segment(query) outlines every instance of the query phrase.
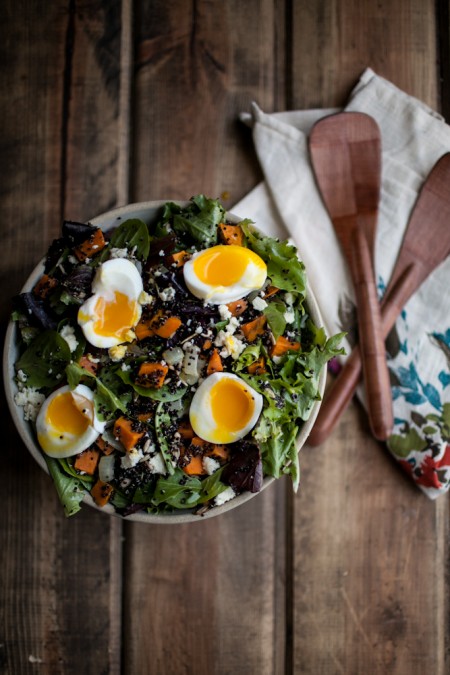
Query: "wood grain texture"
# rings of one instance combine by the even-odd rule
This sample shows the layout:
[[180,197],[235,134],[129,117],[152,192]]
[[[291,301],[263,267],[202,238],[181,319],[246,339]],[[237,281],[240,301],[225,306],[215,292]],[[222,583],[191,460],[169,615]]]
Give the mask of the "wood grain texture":
[[[2,322],[6,323],[10,308],[5,299],[17,292],[53,237],[59,234],[63,212],[76,219],[115,202],[117,166],[108,159],[109,146],[99,130],[106,121],[97,113],[86,121],[86,110],[93,104],[94,94],[104,106],[108,87],[117,87],[117,72],[109,78],[109,70],[94,67],[92,54],[89,50],[90,10],[94,7],[61,0],[43,8],[32,2],[8,3],[1,26],[2,68],[7,86],[0,95],[2,119],[0,141],[2,148],[1,180],[2,184],[2,242],[6,242],[1,263],[2,287],[6,292],[2,297]],[[9,424],[3,437],[2,502],[0,565],[2,570],[0,592],[0,672],[10,675],[35,672],[54,674],[87,672],[118,673],[120,669],[120,523],[86,508],[72,520],[66,520],[49,478],[35,465]],[[117,54],[121,43],[110,44],[101,36],[120,33],[120,21],[101,13],[94,18],[102,23],[94,42]],[[113,120],[109,120],[108,134],[115,136],[118,114],[116,105]],[[86,90],[76,78],[88,67],[90,71]],[[81,179],[88,174],[94,191]]]
[[[358,407],[352,405],[329,441],[316,450],[305,449],[303,456],[303,486],[295,505],[294,564],[294,673],[394,673],[399,675],[429,672],[440,674],[447,672],[448,609],[445,590],[446,536],[448,529],[448,501],[433,503],[424,498],[394,466],[384,447],[369,439],[364,416]],[[292,99],[296,106],[341,105],[363,69],[368,65],[411,94],[437,107],[437,84],[434,3],[417,1],[389,2],[295,3],[293,31],[303,30],[306,40],[294,44]]]
[[418,96],[430,106],[436,107],[438,87],[436,72],[437,53],[435,3],[431,0],[362,0],[319,0],[312,2],[293,2],[292,18],[293,36],[301,35],[301,39],[292,39],[291,60],[292,67],[289,106],[295,109],[339,106],[344,105],[360,74],[369,67],[411,95]]
[[66,95],[65,107],[64,148],[66,163],[65,168],[64,212],[67,219],[84,221],[118,205],[119,179],[123,182],[124,178],[119,171],[119,161],[122,157],[120,145],[128,142],[120,134],[120,117],[130,104],[128,100],[120,109],[121,65],[121,20],[122,6],[120,0],[97,0],[76,3],[67,37],[72,43],[65,73]]
[[381,133],[376,121],[367,114],[346,111],[323,118],[315,124],[309,135],[309,150],[317,185],[333,225],[342,252],[347,262],[351,274],[356,300],[360,346],[368,413],[372,433],[378,440],[386,440],[392,431],[393,421],[391,388],[388,370],[374,270],[375,245],[381,182]]
[[367,427],[359,410],[353,405],[346,413],[332,438],[318,449],[310,450],[306,447],[303,458],[303,485],[296,505],[295,522],[296,532],[295,585],[295,649],[294,672],[355,675],[361,673],[411,675],[421,675],[426,672],[442,675],[447,672],[445,662],[446,600],[444,566],[446,552],[442,545],[446,540],[448,503],[444,500],[434,503],[424,497],[386,454],[382,447],[369,438]]
[[[296,497],[283,479],[234,512],[190,526],[151,527],[118,521],[86,508],[72,520],[65,519],[48,477],[33,463],[8,418],[3,436],[1,486],[3,512],[0,527],[0,667],[1,675],[44,674],[216,675],[243,674],[445,675],[449,671],[448,498],[430,502],[409,482],[381,445],[371,440],[364,412],[352,404],[332,438],[319,449],[302,449],[302,485]],[[366,65],[434,107],[439,89],[446,110],[450,96],[448,64],[448,1],[437,1],[438,16],[447,18],[437,31],[435,3],[431,0],[247,0],[198,0],[194,2],[153,0],[57,0],[51,3],[4,0],[0,26],[0,63],[3,87],[0,93],[1,203],[1,322],[5,327],[10,308],[8,297],[16,292],[59,229],[62,217],[86,219],[113,205],[139,199],[182,198],[201,191],[233,204],[262,178],[249,131],[236,120],[254,99],[266,111],[342,104]],[[437,56],[440,52],[442,81],[438,87]]]
[[[409,220],[402,244],[392,275],[381,302],[381,313],[383,338],[387,337],[407,301],[427,277],[450,253],[450,196],[447,188],[450,183],[450,153],[446,153],[438,160],[424,183]],[[358,345],[356,345],[335,382],[325,397],[309,440],[314,445],[322,443],[329,435],[354,394],[361,375],[361,359]]]
[[260,175],[249,132],[238,120],[239,112],[248,111],[253,98],[267,109],[273,109],[276,74],[274,56],[277,52],[274,27],[275,18],[273,2],[262,0],[240,3],[234,1],[216,2],[174,3],[168,6],[165,2],[137,3],[136,22],[137,31],[133,133],[133,182],[132,199],[182,199],[200,192],[216,196],[225,195],[225,205],[237,202],[255,183]]
[[217,519],[181,526],[143,526],[134,524],[126,526],[124,634],[125,673],[145,672],[154,674],[177,673],[277,673],[284,673],[285,643],[284,575],[285,525],[282,492],[275,484],[256,499]]

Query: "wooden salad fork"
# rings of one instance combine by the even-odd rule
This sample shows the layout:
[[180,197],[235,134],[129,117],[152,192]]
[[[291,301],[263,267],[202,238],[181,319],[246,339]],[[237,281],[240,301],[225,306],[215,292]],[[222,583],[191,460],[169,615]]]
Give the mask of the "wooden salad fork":
[[[381,304],[382,335],[386,338],[406,303],[426,279],[450,254],[450,153],[446,153],[435,164],[422,187],[412,212],[392,275]],[[361,375],[361,349],[356,345],[331,388],[325,396],[314,426],[308,438],[308,444],[314,446],[323,443],[334,428],[353,396]]]
[[381,180],[381,135],[377,124],[373,118],[363,113],[355,112],[342,112],[321,119],[314,126],[309,137],[309,149],[316,180],[350,271],[355,290],[358,318],[360,348],[363,367],[369,419],[373,435],[380,440],[385,440],[393,429],[392,398],[380,312],[373,267],[377,219]]

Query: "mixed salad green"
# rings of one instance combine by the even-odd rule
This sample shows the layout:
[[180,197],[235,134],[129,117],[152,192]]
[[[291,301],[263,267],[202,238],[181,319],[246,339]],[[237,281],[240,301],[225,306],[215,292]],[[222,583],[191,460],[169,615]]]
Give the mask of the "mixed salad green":
[[[296,438],[319,395],[319,374],[329,359],[340,353],[341,334],[327,339],[323,329],[313,323],[306,302],[306,274],[294,245],[260,234],[249,220],[230,223],[220,202],[198,194],[185,207],[168,201],[154,224],[131,218],[106,233],[88,224],[64,221],[61,237],[53,242],[46,256],[43,276],[32,290],[15,298],[14,314],[21,351],[15,366],[18,391],[15,402],[24,407],[25,419],[33,424],[40,406],[54,390],[66,384],[72,389],[82,383],[92,391],[96,417],[104,423],[104,430],[87,450],[71,457],[59,458],[44,455],[66,515],[76,514],[86,493],[90,493],[99,506],[108,503],[124,517],[138,511],[157,513],[189,509],[200,514],[245,491],[259,492],[265,476],[290,475],[295,490],[299,486],[300,472]],[[132,261],[141,275],[144,290],[140,299],[142,314],[132,340],[115,349],[95,347],[87,341],[77,319],[79,309],[89,295],[97,268],[115,257]],[[217,369],[235,374],[263,397],[263,409],[256,424],[245,437],[227,445],[212,444],[195,435],[189,422],[189,408],[196,389]],[[258,254],[267,265],[267,282],[238,302],[215,306],[194,296],[186,287],[182,267],[194,253],[221,243],[245,246]],[[142,377],[143,364],[160,363],[160,370]],[[127,429],[127,444],[119,430]]]

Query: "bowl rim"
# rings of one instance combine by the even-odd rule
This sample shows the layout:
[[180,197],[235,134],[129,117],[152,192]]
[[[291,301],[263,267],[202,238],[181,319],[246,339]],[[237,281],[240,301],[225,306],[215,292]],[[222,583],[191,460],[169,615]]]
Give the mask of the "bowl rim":
[[[17,327],[14,321],[10,319],[6,330],[3,353],[3,378],[7,404],[16,429],[28,451],[40,467],[49,475],[49,471],[44,456],[36,441],[31,423],[24,420],[22,409],[15,403],[14,397],[18,390],[14,377],[15,373],[14,366],[16,359],[15,349],[16,345],[15,338]],[[255,497],[277,480],[270,476],[264,478],[261,490],[255,493],[247,492],[242,493],[221,505],[213,507],[200,516],[188,511],[175,511],[171,513],[155,514],[140,512],[124,516],[116,512],[113,506],[109,504],[103,507],[98,507],[87,491],[81,502],[103,513],[128,521],[155,524],[176,524],[192,522],[200,522],[220,515],[234,509]],[[189,201],[167,199],[136,202],[108,210],[87,221],[92,225],[103,226],[106,232],[116,221],[120,222],[124,216],[140,217],[147,223],[151,222],[160,208],[169,201],[185,207]],[[298,453],[304,445],[318,415],[326,384],[327,370],[324,366],[319,375],[319,391],[320,399],[314,402],[310,416],[303,424],[296,439]],[[323,322],[317,301],[307,279],[306,302],[311,317],[316,325],[321,326]],[[31,290],[43,272],[45,258],[41,258],[28,277],[20,292],[26,292]],[[232,222],[239,223],[243,218],[227,211],[226,216]],[[146,216],[137,216],[136,213],[154,211]],[[256,225],[256,229],[264,234]]]

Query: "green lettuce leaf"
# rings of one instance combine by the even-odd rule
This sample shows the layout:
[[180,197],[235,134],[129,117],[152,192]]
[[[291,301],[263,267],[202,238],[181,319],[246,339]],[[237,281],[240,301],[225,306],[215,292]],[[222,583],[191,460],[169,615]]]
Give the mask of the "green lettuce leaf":
[[225,219],[225,211],[221,205],[217,200],[207,198],[203,195],[197,195],[191,199],[190,203],[187,207],[183,208],[173,203],[166,204],[163,219],[172,221],[173,228],[178,235],[189,235],[195,243],[208,247],[217,243],[217,225]]
[[298,259],[296,247],[286,241],[279,241],[271,237],[264,236],[260,234],[250,225],[250,221],[242,221],[240,224],[243,230],[247,240],[251,247],[267,264],[267,273],[273,285],[282,290],[289,291],[295,291],[304,295],[306,291],[306,274],[304,264]]
[[45,456],[45,459],[55,486],[60,501],[63,506],[65,515],[69,517],[81,510],[80,504],[86,493],[80,479],[68,475],[61,470],[58,460]]
[[[277,367],[277,376],[274,378],[268,374],[253,376],[243,371],[239,375],[264,397],[263,410],[259,421],[253,432],[253,436],[260,446],[265,474],[278,478],[282,474],[290,474],[295,491],[298,487],[300,475],[298,455],[295,441],[303,421],[308,419],[315,401],[319,399],[319,375],[327,361],[343,351],[339,346],[343,333],[326,340],[323,345],[313,345],[309,352],[289,352],[282,357]],[[322,341],[322,332],[317,331],[318,341]],[[240,358],[245,355],[245,350]]]

